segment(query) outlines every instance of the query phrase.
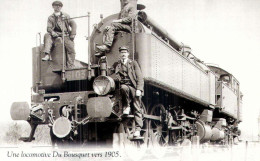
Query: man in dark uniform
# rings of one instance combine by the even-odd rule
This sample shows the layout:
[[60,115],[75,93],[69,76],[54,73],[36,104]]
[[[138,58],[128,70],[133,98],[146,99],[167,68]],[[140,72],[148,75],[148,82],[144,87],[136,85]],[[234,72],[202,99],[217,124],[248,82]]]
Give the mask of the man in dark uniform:
[[118,31],[122,31],[131,32],[131,26],[132,20],[137,14],[137,0],[120,0],[122,8],[119,15],[119,19],[113,21],[111,25],[106,27],[106,31],[104,32],[104,36],[103,41],[104,39],[103,45],[101,45],[97,46],[97,49],[102,52],[104,52],[109,51],[112,45],[114,38],[115,32]]
[[[52,4],[53,10],[54,8],[54,12],[53,14],[49,16],[47,24],[47,32],[44,37],[44,48],[43,52],[46,54],[44,58],[42,58],[43,61],[47,61],[50,60],[50,55],[51,48],[55,39],[60,38],[62,38],[62,28],[64,28],[64,42],[65,48],[67,55],[67,67],[70,68],[74,67],[75,54],[74,43],[73,41],[75,37],[76,33],[76,23],[72,20],[71,20],[69,15],[61,11],[62,6],[63,6],[62,2],[58,1],[54,1]],[[66,19],[63,22],[62,19]]]
[[120,56],[120,60],[113,65],[114,69],[115,69],[115,73],[111,75],[111,77],[120,82],[120,89],[122,97],[123,103],[123,110],[124,108],[123,114],[127,115],[129,114],[131,109],[130,106],[131,100],[133,103],[133,109],[135,118],[136,126],[135,132],[134,135],[136,137],[140,136],[140,132],[143,125],[142,116],[141,101],[141,97],[143,93],[144,83],[144,81],[142,73],[140,68],[137,62],[129,59],[128,57],[129,55],[129,50],[128,48],[123,46],[119,48]]

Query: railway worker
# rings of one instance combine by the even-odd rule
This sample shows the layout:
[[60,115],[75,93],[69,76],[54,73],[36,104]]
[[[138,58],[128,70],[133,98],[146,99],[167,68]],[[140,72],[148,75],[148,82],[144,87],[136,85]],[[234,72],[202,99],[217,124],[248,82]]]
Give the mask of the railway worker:
[[120,60],[113,65],[115,71],[111,76],[115,81],[119,81],[120,83],[120,89],[122,97],[124,111],[123,112],[124,116],[129,114],[131,110],[130,104],[132,101],[133,105],[133,108],[135,121],[136,123],[136,127],[134,135],[135,137],[139,137],[140,136],[140,132],[143,125],[142,116],[141,101],[141,97],[143,94],[144,85],[144,81],[141,70],[137,62],[128,58],[129,56],[129,51],[128,47],[123,46],[119,48],[120,56]]
[[[54,8],[54,13],[48,17],[47,26],[47,32],[44,36],[44,48],[43,52],[47,55],[41,60],[46,61],[50,60],[50,52],[55,39],[60,38],[62,38],[62,28],[63,28],[62,24],[64,24],[64,42],[65,48],[67,55],[67,67],[69,68],[73,68],[74,66],[75,54],[74,43],[73,41],[75,37],[76,33],[76,24],[73,20],[69,19],[70,17],[69,15],[61,11],[62,6],[63,6],[62,2],[58,1],[54,1],[52,4],[53,10]],[[62,22],[64,19],[64,23]]]
[[132,19],[136,17],[137,13],[137,0],[120,0],[121,2],[121,7],[122,7],[119,15],[119,19],[115,20],[111,23],[111,26],[107,26],[105,29],[103,37],[103,45],[98,45],[97,48],[101,53],[108,52],[110,49],[113,43],[115,32],[120,31],[132,32],[131,31],[131,29]]

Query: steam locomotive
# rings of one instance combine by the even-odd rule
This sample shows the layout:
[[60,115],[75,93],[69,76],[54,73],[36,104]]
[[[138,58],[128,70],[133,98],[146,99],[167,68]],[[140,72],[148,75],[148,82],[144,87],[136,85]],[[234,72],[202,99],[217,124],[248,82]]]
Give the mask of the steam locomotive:
[[[217,66],[205,64],[193,55],[190,47],[179,42],[144,12],[144,5],[137,5],[138,15],[132,21],[132,32],[121,31],[116,33],[114,41],[110,51],[101,57],[96,57],[96,45],[101,44],[105,27],[110,25],[112,21],[118,18],[118,13],[104,18],[96,25],[89,39],[89,62],[86,63],[76,60],[74,69],[66,69],[66,56],[63,51],[62,39],[56,39],[55,46],[51,53],[52,61],[40,61],[45,55],[41,52],[43,45],[32,48],[32,75],[33,81],[31,99],[31,109],[27,102],[13,102],[11,109],[11,116],[13,120],[26,120],[31,126],[30,137],[20,138],[25,141],[32,141],[37,125],[48,125],[50,129],[50,135],[53,144],[74,143],[80,144],[103,143],[115,146],[136,143],[164,146],[181,144],[184,142],[228,144],[232,144],[234,139],[240,135],[238,125],[242,120],[242,95],[239,82],[232,74]],[[119,58],[118,50],[119,46],[130,46],[130,58],[137,61],[141,68],[145,80],[144,94],[142,98],[143,124],[140,138],[133,137],[135,126],[133,113],[127,116],[123,116],[122,101],[118,86],[110,76],[112,66]]]

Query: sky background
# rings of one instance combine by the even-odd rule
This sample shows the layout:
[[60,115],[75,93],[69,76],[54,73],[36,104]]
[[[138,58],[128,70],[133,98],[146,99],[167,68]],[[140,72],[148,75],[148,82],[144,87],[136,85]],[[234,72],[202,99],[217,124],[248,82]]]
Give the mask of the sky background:
[[[144,11],[179,41],[191,46],[194,55],[207,63],[217,64],[234,75],[239,80],[244,97],[243,104],[243,118],[244,122],[240,125],[243,131],[247,136],[257,136],[258,130],[257,120],[259,115],[260,103],[259,93],[260,89],[260,65],[259,61],[260,57],[260,0],[162,0],[140,0],[137,2],[143,4],[147,7]],[[30,97],[32,77],[32,47],[36,46],[36,34],[41,32],[42,38],[46,31],[47,19],[53,12],[52,5],[53,0],[1,0],[0,11],[0,44],[1,64],[0,62],[1,76],[0,83],[1,87],[0,94],[1,98],[0,105],[1,109],[0,118],[0,125],[11,121],[9,112],[12,102],[17,101],[25,101],[30,102]],[[77,16],[87,15],[87,12],[91,12],[91,26],[99,21],[99,15],[103,13],[104,17],[120,12],[120,0],[62,0],[64,7],[61,9],[72,17]],[[87,42],[85,38],[87,34],[87,18],[75,20],[78,27],[76,39],[75,38],[76,59],[87,62]]]

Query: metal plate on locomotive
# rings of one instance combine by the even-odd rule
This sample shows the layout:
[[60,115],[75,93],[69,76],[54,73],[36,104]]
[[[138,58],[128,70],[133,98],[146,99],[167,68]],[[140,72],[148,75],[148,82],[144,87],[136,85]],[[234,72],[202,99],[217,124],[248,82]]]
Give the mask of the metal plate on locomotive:
[[87,69],[75,69],[73,70],[67,70],[65,73],[65,77],[67,81],[82,80],[86,80],[87,78]]

